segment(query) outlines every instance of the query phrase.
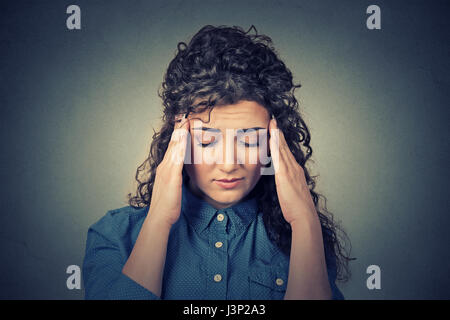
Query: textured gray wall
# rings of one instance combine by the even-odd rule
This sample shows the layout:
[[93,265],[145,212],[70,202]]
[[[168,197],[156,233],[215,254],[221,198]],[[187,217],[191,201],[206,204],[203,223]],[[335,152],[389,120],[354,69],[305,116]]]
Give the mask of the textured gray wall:
[[[345,227],[353,243],[352,280],[341,287],[347,299],[450,298],[449,261],[449,146],[449,40],[448,1],[258,1],[6,1],[1,3],[0,36],[1,176],[1,198],[0,235],[2,258],[0,269],[0,298],[39,299],[82,299],[84,290],[67,290],[65,269],[70,264],[82,265],[87,228],[109,210],[126,205],[126,193],[135,191],[134,172],[147,155],[153,128],[158,128],[162,106],[156,92],[179,41],[186,41],[205,24],[242,26],[246,30],[254,23],[259,32],[271,36],[279,53],[302,86],[297,93],[312,134],[313,157],[312,174],[320,174],[316,190],[327,197],[328,208]],[[366,9],[371,3],[381,6],[382,29],[370,31],[365,27]],[[81,30],[69,31],[66,27],[66,8],[70,3],[81,6]],[[366,285],[366,267],[372,264],[381,266],[381,290],[367,290]]]

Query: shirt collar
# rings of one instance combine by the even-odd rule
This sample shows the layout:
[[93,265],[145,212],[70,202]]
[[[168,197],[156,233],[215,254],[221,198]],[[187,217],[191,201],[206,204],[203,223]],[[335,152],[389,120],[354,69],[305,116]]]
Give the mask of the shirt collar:
[[192,193],[187,185],[187,182],[183,181],[182,190],[182,210],[185,214],[188,221],[199,234],[203,233],[208,227],[213,219],[214,219],[221,213],[229,218],[230,227],[228,233],[238,235],[244,231],[255,218],[257,216],[258,210],[257,201],[255,197],[242,199],[239,203],[224,209],[216,209],[204,200],[198,197]]

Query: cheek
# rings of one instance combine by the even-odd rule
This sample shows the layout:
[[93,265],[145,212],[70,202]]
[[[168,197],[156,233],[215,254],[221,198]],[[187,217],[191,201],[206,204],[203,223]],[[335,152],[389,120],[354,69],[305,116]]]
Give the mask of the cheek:
[[253,189],[260,179],[261,177],[261,167],[260,163],[255,165],[245,165],[245,168],[247,172],[246,187],[248,192],[249,192]]
[[203,181],[207,181],[211,171],[211,166],[206,164],[185,164],[186,172],[187,172],[191,179],[193,179],[199,183],[200,185]]
[[261,165],[261,158],[264,159],[267,157],[265,153],[265,151],[261,146],[259,147],[249,147],[251,148],[240,147],[239,152],[238,158],[240,158],[241,163],[245,163],[246,168],[248,168],[248,171],[257,170]]
[[257,164],[245,164],[245,170],[247,173],[250,180],[258,180],[261,172],[261,166],[258,162]]

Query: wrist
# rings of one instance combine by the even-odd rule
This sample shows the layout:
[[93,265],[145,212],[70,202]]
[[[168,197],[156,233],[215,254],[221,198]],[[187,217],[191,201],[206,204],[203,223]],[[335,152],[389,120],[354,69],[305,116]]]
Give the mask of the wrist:
[[307,228],[310,229],[314,229],[321,226],[320,221],[318,216],[308,215],[310,216],[295,219],[290,222],[291,230],[303,229]]
[[148,215],[146,219],[145,223],[152,226],[158,230],[163,231],[170,231],[172,224],[162,217],[156,216],[158,215],[153,214],[149,211]]

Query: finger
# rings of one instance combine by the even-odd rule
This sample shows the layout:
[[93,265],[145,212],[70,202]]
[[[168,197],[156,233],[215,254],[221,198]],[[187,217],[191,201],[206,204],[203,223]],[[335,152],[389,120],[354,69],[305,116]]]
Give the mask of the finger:
[[181,134],[180,130],[178,130],[183,124],[184,119],[185,121],[185,114],[179,114],[174,116],[174,129],[172,133],[170,143],[169,142],[169,147],[172,147],[173,143],[179,140],[179,135]]
[[186,120],[185,115],[176,115],[174,119],[174,129],[172,133],[168,148],[172,147],[173,144],[179,140],[181,134],[182,134],[181,130],[179,130],[183,125]]
[[184,116],[183,116],[182,120],[174,125],[174,130],[172,134],[171,140],[176,142],[179,141],[182,136],[186,135],[189,129],[189,119]]
[[176,125],[176,126],[178,129],[189,130],[189,126],[190,124],[189,119],[186,114],[185,114],[179,124]]
[[181,124],[177,125],[178,135],[178,142],[184,147],[186,147],[186,145],[188,138],[190,127],[190,120],[186,117],[179,123]]
[[175,126],[176,124],[181,122],[183,120],[184,116],[184,114],[177,114],[176,116],[175,114],[174,121]]
[[190,123],[188,119],[186,119],[186,120],[182,125],[182,127],[177,130],[181,130],[181,132],[179,140],[176,147],[177,149],[179,162],[178,163],[184,164],[185,157],[187,148],[190,147],[190,138],[189,140],[190,131],[189,133]]
[[171,138],[171,142],[169,143],[168,152],[168,158],[173,164],[178,165],[183,164],[187,145],[189,130],[189,126],[190,124],[188,118],[183,118],[181,122],[175,124],[175,128]]
[[271,157],[275,172],[276,173],[278,172],[280,164],[279,140],[279,130],[277,129],[275,121],[273,119],[270,121],[269,128],[270,133],[269,144]]
[[181,125],[181,120],[183,116],[184,115],[175,115],[173,121],[174,119],[174,128],[172,133],[166,150],[161,164],[164,165],[164,164],[172,162],[174,150],[173,150],[180,138],[180,131],[178,130]]
[[[278,131],[279,135],[279,144],[280,160],[285,162],[288,167],[294,167],[298,164],[288,145],[284,135],[283,131],[279,129]],[[276,119],[274,119],[274,127],[278,129],[276,121]]]

